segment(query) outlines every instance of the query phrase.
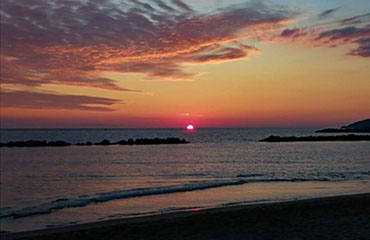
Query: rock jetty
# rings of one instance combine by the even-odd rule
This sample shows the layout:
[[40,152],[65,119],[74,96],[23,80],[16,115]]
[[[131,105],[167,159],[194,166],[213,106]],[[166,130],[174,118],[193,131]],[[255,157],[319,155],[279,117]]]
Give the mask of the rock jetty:
[[44,140],[42,141],[38,140],[18,141],[13,141],[5,143],[0,143],[0,147],[61,147],[74,145],[77,146],[81,146],[104,145],[104,146],[111,145],[148,145],[171,144],[185,144],[189,143],[187,140],[178,138],[141,138],[137,139],[133,139],[123,140],[116,142],[110,142],[109,140],[105,139],[99,142],[93,143],[89,141],[83,143],[79,143],[73,144],[63,141],[48,141]]

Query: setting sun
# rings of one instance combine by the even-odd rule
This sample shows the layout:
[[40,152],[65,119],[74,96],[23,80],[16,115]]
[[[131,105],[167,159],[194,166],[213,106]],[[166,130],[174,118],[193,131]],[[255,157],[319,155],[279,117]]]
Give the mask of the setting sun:
[[190,124],[191,125],[187,125],[187,127],[186,127],[188,131],[190,131],[194,130],[194,126]]

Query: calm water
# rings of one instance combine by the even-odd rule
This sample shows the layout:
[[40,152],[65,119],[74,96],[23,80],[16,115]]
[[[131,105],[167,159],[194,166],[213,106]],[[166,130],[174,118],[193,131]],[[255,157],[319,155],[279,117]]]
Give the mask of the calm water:
[[369,142],[261,143],[256,141],[272,134],[279,135],[313,135],[313,129],[198,129],[192,132],[176,129],[89,129],[61,129],[59,130],[1,130],[1,142],[35,139],[44,140],[62,140],[74,143],[90,141],[97,142],[106,139],[113,141],[131,138],[178,137],[188,139],[191,144],[179,145],[134,146],[89,146],[18,148],[1,148],[1,198],[0,221],[2,231],[19,231],[59,226],[78,223],[149,214],[155,214],[186,209],[214,207],[226,205],[286,200],[300,198],[364,192],[370,192],[370,153]]

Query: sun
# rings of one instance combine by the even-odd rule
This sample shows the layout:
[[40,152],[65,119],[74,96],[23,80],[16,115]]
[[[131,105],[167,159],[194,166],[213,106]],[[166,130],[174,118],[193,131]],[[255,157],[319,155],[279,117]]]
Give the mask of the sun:
[[195,129],[193,125],[189,124],[190,125],[187,125],[186,129],[189,131],[191,131]]

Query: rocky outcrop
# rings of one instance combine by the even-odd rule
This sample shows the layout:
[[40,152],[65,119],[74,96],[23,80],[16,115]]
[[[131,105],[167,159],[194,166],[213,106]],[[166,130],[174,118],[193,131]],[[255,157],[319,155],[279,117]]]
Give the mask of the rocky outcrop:
[[37,140],[19,141],[13,141],[5,143],[0,143],[0,147],[53,147],[60,146],[58,147],[75,145],[78,146],[84,146],[101,145],[105,146],[110,145],[148,145],[171,144],[185,144],[189,142],[184,139],[176,138],[152,138],[154,139],[146,138],[140,138],[135,140],[131,139],[118,141],[118,142],[111,143],[109,140],[105,139],[99,142],[95,143],[89,142],[73,144],[63,141],[47,141],[45,140],[41,141]]

